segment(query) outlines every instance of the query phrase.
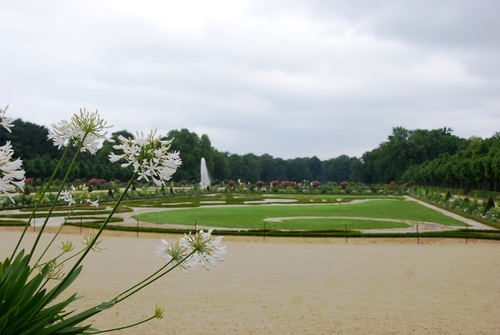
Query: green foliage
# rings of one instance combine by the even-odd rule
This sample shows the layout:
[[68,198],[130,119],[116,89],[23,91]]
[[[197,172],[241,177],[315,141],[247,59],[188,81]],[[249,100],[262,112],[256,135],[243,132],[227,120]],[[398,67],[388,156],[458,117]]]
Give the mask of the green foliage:
[[500,179],[500,134],[496,133],[491,137],[483,140],[477,137],[473,137],[461,144],[455,153],[443,153],[438,157],[427,161],[422,164],[416,164],[408,168],[405,174],[405,178],[413,180],[419,184],[446,185],[457,188],[463,188],[466,195],[472,189],[480,190],[484,189],[483,193],[493,190],[497,192]]
[[[452,130],[448,128],[429,130],[410,130],[400,127],[395,127],[386,142],[381,143],[379,147],[371,151],[367,152],[362,156],[363,166],[362,173],[364,182],[369,183],[388,183],[392,180],[398,182],[404,180],[417,180],[406,174],[406,170],[414,166],[418,166],[428,161],[436,159],[443,154],[455,154],[464,143],[465,140],[451,134]],[[430,168],[429,172],[435,171]]]
[[495,204],[491,196],[490,198],[489,196],[488,200],[485,205],[483,213],[485,216],[486,214],[490,209],[495,208]]
[[15,158],[20,157],[23,161],[27,161],[41,157],[46,157],[49,159],[60,158],[61,154],[57,148],[53,145],[51,141],[47,141],[48,129],[45,127],[30,122],[26,122],[21,119],[17,119],[13,121],[15,131],[11,132],[4,131],[0,132],[0,143],[4,143],[9,140],[13,146]]
[[[471,200],[467,197],[458,196],[455,198],[451,198],[447,201],[443,201],[443,197],[438,190],[426,193],[421,189],[416,188],[412,191],[411,195],[423,201],[433,204],[433,205],[455,213],[459,215],[482,223],[495,228],[500,229],[500,210],[496,207],[494,205],[486,211],[484,209],[485,207],[480,205],[478,199]],[[487,203],[492,204],[488,201]]]
[[[214,179],[244,180],[254,183],[259,179],[268,183],[273,180],[288,180],[298,182],[306,180],[334,181],[338,183],[344,180],[361,182],[366,184],[395,182],[401,184],[410,180],[418,185],[439,185],[446,188],[463,188],[466,194],[472,189],[498,190],[500,179],[500,133],[485,139],[474,137],[467,140],[453,135],[450,128],[427,130],[420,129],[410,130],[400,127],[394,127],[387,140],[374,149],[364,153],[360,159],[343,155],[323,161],[319,160],[316,156],[286,160],[268,155],[257,156],[251,153],[242,155],[219,152],[211,146],[210,138],[205,134],[200,136],[186,129],[172,130],[167,137],[177,139],[172,144],[172,150],[179,150],[183,161],[182,168],[174,176],[175,181],[186,180],[195,184],[199,182],[200,157],[205,157],[209,171]],[[0,140],[8,140],[12,141],[16,155],[22,156],[26,177],[35,178],[34,186],[41,186],[43,181],[47,180],[54,169],[61,154],[50,142],[46,141],[48,130],[44,127],[19,120],[15,120],[16,132],[12,134],[7,132],[0,134]],[[81,154],[77,163],[70,175],[70,179],[95,178],[108,180],[115,179],[126,181],[132,176],[131,168],[123,169],[118,165],[109,164],[108,156],[112,149],[113,143],[105,141],[95,157],[85,152]],[[126,137],[134,136],[130,132],[123,130],[112,134],[112,138],[117,140],[119,135]],[[69,167],[69,161],[64,161],[65,167]],[[57,177],[63,179],[62,171]]]
[[70,286],[79,275],[82,269],[81,265],[63,281],[50,290],[45,287],[46,281],[52,274],[54,270],[54,264],[50,261],[38,269],[29,265],[30,257],[22,250],[13,261],[7,257],[4,262],[0,263],[0,333],[5,335],[32,334],[58,334],[64,330],[64,334],[79,334],[89,329],[89,325],[82,326],[78,325],[91,316],[111,307],[114,303],[105,303],[85,311],[69,317],[70,313],[65,311],[68,306],[78,299],[75,293],[61,302],[53,303],[65,289]]

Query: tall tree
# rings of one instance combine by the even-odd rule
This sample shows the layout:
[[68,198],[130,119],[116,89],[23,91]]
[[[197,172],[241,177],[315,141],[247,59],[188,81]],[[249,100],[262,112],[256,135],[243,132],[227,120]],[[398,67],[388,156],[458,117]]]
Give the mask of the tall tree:
[[250,153],[250,154],[243,155],[241,160],[243,165],[242,168],[242,179],[248,182],[255,183],[260,179],[261,171],[259,158],[255,155]]
[[17,119],[13,121],[14,128],[13,126],[12,132],[4,131],[0,131],[0,141],[1,145],[4,145],[6,141],[10,141],[13,149],[15,158],[20,157],[23,161],[37,158],[38,157],[46,155],[51,158],[57,158],[61,157],[61,154],[57,147],[53,145],[53,142],[48,140],[48,128],[30,122],[26,122],[21,119]]
[[230,178],[231,172],[230,165],[229,167],[228,153],[223,153],[216,150],[214,150],[213,157],[213,161],[214,167],[212,177],[215,179],[219,179],[217,180],[222,181]]
[[200,139],[200,155],[205,159],[206,163],[207,169],[210,175],[212,175],[214,170],[214,162],[213,158],[214,154],[214,149],[211,144],[209,137],[205,134],[203,134]]
[[311,180],[311,173],[308,167],[306,159],[302,158],[291,159],[287,160],[287,179],[291,181],[300,182],[306,180]]
[[277,179],[277,169],[278,165],[277,163],[271,155],[265,154],[261,156],[260,155],[259,161],[260,159],[261,173],[260,178],[261,180],[266,182],[270,182],[273,180]]
[[348,155],[341,155],[341,156],[331,159],[326,162],[326,170],[325,174],[328,181],[333,181],[339,183],[343,181],[349,181],[350,176],[350,172],[351,160]]
[[201,152],[200,139],[197,134],[184,128],[179,131],[177,130],[173,130],[169,132],[167,137],[170,139],[174,139],[171,146],[171,151],[179,151],[182,162],[182,168],[178,169],[176,173],[173,176],[173,180],[179,181],[180,180],[187,180],[191,182],[196,183],[201,180],[200,172]]
[[315,156],[311,157],[312,158],[307,159],[307,166],[310,172],[311,176],[311,180],[322,180],[324,177],[323,169],[322,164],[319,158]]

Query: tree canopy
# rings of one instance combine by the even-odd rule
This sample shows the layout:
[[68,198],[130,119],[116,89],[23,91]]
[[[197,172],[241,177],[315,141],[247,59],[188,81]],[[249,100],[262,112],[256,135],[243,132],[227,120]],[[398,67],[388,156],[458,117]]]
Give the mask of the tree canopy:
[[[492,137],[484,139],[477,137],[463,139],[452,134],[452,129],[446,127],[432,130],[419,129],[409,130],[402,127],[394,127],[387,139],[372,150],[364,153],[360,158],[343,155],[322,161],[315,156],[289,159],[284,159],[266,154],[260,156],[250,153],[242,155],[219,151],[212,146],[209,136],[205,134],[199,135],[186,129],[170,131],[164,139],[173,139],[171,150],[180,152],[182,166],[173,177],[173,181],[184,180],[191,183],[199,183],[201,157],[205,158],[208,171],[212,178],[220,181],[231,179],[254,183],[258,181],[270,182],[274,180],[335,182],[350,181],[365,183],[413,182],[418,184],[463,187],[467,188],[480,186],[496,190],[500,175],[500,133],[495,133]],[[27,177],[44,179],[48,179],[62,153],[47,139],[48,128],[18,119],[14,123],[13,133],[0,132],[0,142],[11,141],[17,157],[21,157]],[[90,178],[128,180],[132,174],[131,167],[125,169],[121,168],[119,163],[110,164],[108,156],[113,149],[113,142],[105,141],[95,156],[85,153],[81,155],[71,178]],[[134,137],[128,130],[121,130],[111,134],[111,138],[116,142],[119,136]]]

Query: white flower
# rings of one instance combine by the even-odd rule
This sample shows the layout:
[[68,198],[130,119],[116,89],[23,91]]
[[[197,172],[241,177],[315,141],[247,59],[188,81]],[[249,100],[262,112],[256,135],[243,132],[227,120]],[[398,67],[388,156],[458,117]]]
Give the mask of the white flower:
[[189,254],[189,250],[185,247],[180,245],[179,241],[174,242],[170,244],[167,240],[161,239],[162,244],[156,247],[155,252],[158,256],[161,256],[167,259],[167,263],[171,263],[170,267],[178,265],[187,273],[189,272],[190,268],[188,263],[184,261]]
[[200,230],[197,234],[193,235],[189,234],[181,238],[181,245],[186,244],[191,249],[196,252],[192,255],[193,260],[190,261],[193,263],[197,263],[197,265],[202,265],[205,269],[209,270],[208,264],[216,268],[219,262],[223,260],[226,253],[226,246],[221,245],[222,235],[213,240],[211,237],[212,229],[207,232]]
[[156,137],[156,130],[149,132],[148,136],[144,136],[144,133],[136,133],[135,139],[128,139],[120,135],[119,139],[122,144],[113,146],[114,149],[123,151],[122,154],[111,153],[109,156],[110,162],[116,162],[122,159],[126,161],[120,165],[123,167],[133,166],[134,172],[138,172],[138,180],[144,179],[148,181],[152,180],[157,186],[161,186],[165,185],[165,181],[168,181],[176,170],[182,163],[178,152],[169,152],[170,145],[172,141],[161,140],[161,136]]
[[11,129],[9,128],[13,127],[12,121],[13,123],[13,118],[9,117],[5,117],[5,113],[9,106],[7,105],[4,110],[0,109],[0,125],[4,127],[7,131],[11,132]]
[[[87,234],[83,233],[82,234],[83,239],[82,244],[86,245],[87,247],[91,245],[96,236],[96,234],[97,233],[91,232]],[[102,241],[102,237],[101,239],[96,240],[92,246],[92,250],[96,252],[99,252],[107,248],[105,247],[99,247],[99,245]]]
[[201,265],[202,266],[209,270],[210,266],[217,267],[218,263],[223,260],[226,253],[226,247],[221,244],[222,237],[218,237],[213,240],[211,236],[212,230],[205,232],[201,230],[194,235],[189,234],[181,238],[177,242],[170,244],[165,240],[162,240],[162,244],[156,248],[155,253],[164,257],[167,258],[167,262],[173,262],[172,266],[178,264],[187,274],[191,270]]
[[82,152],[89,151],[92,155],[97,152],[100,140],[106,139],[107,131],[103,131],[107,128],[111,128],[113,126],[106,126],[106,121],[100,118],[98,111],[91,113],[81,108],[79,114],[74,114],[70,122],[63,120],[56,124],[52,124],[52,129],[49,133],[48,138],[53,140],[58,149],[71,143],[74,146],[78,146],[84,137],[85,138],[80,151]]
[[4,193],[13,203],[14,201],[13,197],[19,194],[16,189],[24,190],[25,172],[21,168],[22,162],[19,158],[13,161],[11,161],[14,152],[11,145],[9,140],[4,146],[0,147],[0,193]]
[[59,197],[62,201],[68,202],[68,206],[75,204],[81,204],[85,202],[92,206],[99,207],[98,200],[92,201],[91,191],[90,193],[87,187],[83,184],[76,187],[72,185],[70,189],[62,191]]
[[66,202],[68,202],[68,206],[75,204],[75,202],[72,196],[72,194],[69,190],[65,190],[61,192],[59,199],[61,199],[65,201]]

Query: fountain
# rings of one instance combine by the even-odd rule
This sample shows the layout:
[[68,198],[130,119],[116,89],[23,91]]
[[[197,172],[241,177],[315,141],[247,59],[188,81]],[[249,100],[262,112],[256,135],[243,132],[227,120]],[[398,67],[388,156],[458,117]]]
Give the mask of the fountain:
[[205,160],[203,156],[201,159],[200,172],[201,177],[201,181],[199,184],[202,189],[209,189],[211,182],[209,174],[207,168]]

